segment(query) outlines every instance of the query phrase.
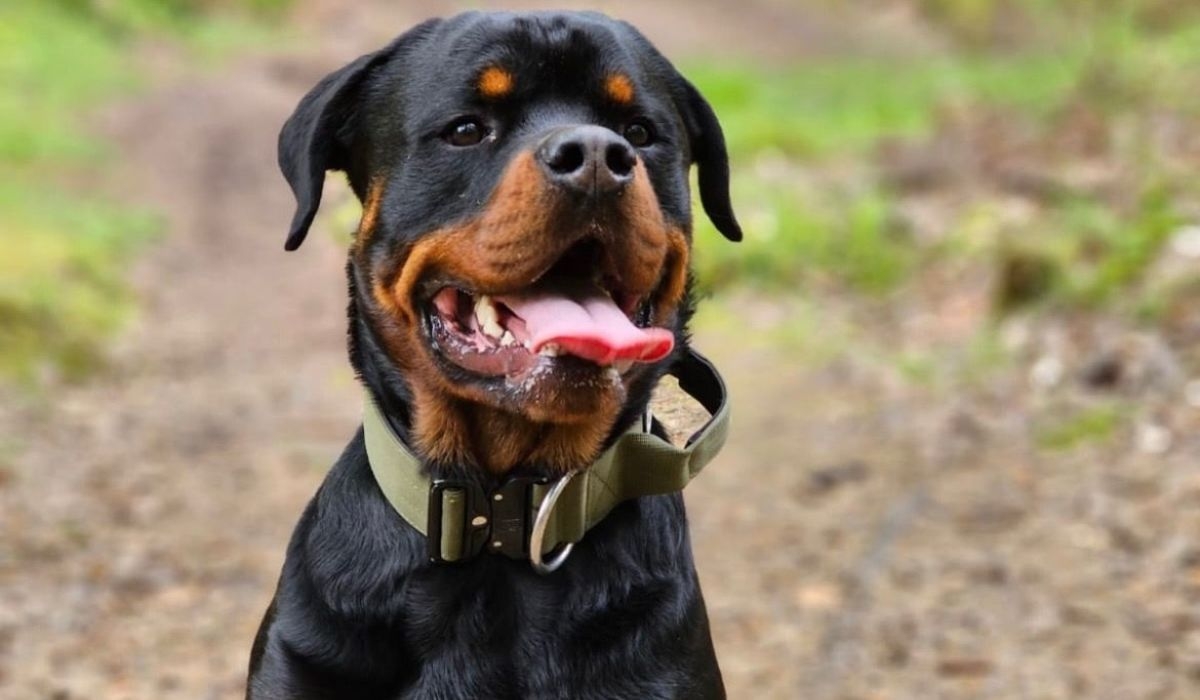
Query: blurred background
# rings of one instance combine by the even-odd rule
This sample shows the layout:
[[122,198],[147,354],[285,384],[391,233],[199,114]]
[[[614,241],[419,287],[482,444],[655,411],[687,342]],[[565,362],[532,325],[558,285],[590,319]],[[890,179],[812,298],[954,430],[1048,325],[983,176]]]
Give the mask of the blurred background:
[[[734,159],[734,200],[748,236],[734,246],[700,222],[695,261],[705,297],[695,341],[723,370],[735,396],[733,436],[725,452],[687,492],[692,534],[730,697],[871,700],[982,698],[1200,698],[1200,95],[1200,3],[1177,0],[598,0],[589,5],[639,25],[709,97],[723,121]],[[315,80],[426,17],[492,4],[427,0],[5,0],[0,10],[0,696],[7,698],[240,698],[249,646],[299,512],[358,423],[358,393],[345,359],[343,261],[359,212],[340,177],[329,180],[318,232],[297,254],[281,251],[293,201],[274,165],[275,134],[285,117]],[[661,401],[668,420],[686,421],[669,395]]]

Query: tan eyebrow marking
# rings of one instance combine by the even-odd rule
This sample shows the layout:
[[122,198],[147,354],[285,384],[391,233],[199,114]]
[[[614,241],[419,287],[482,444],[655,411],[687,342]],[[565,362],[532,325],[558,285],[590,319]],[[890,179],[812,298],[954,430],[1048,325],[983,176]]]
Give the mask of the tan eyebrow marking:
[[478,78],[477,87],[483,96],[490,99],[500,99],[511,93],[515,85],[514,75],[505,69],[497,66],[492,66],[485,69]]
[[620,73],[616,73],[611,75],[606,79],[604,87],[607,95],[611,100],[621,105],[627,105],[633,102],[634,94],[634,87],[632,82],[628,76]]

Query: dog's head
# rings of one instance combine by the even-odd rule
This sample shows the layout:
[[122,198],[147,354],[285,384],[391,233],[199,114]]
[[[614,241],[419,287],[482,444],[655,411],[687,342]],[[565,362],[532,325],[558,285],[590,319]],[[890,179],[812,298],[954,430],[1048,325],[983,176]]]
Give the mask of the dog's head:
[[378,52],[368,54],[326,77],[303,99],[280,135],[280,164],[299,202],[285,248],[300,246],[318,208],[326,170],[344,170],[364,209],[351,253],[352,355],[364,381],[391,386],[407,408],[411,441],[432,460],[479,464],[500,472],[530,460],[566,470],[586,465],[615,425],[644,407],[651,386],[686,341],[691,233],[689,167],[696,163],[702,204],[717,228],[732,241],[742,237],[729,202],[727,157],[721,129],[708,103],[633,27],[597,14],[470,14],[421,24]]

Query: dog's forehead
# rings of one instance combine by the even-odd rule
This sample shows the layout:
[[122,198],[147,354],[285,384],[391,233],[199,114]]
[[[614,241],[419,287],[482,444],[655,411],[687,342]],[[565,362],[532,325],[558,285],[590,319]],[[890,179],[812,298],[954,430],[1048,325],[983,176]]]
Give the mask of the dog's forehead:
[[[633,84],[641,81],[640,47],[623,24],[596,13],[470,13],[451,18],[432,33],[421,50],[409,56],[406,85],[417,94],[425,96],[438,93],[463,96],[474,93],[486,97],[501,98],[511,93],[590,97],[589,93],[605,87],[607,79],[616,77],[617,82],[610,85],[617,96],[632,99]],[[414,80],[413,67],[419,74],[419,80]]]
[[540,68],[548,72],[559,72],[610,64],[628,63],[629,52],[625,26],[602,15],[587,13],[489,13],[466,18],[461,24],[452,21],[447,24],[446,48],[465,65],[492,62],[506,62]]

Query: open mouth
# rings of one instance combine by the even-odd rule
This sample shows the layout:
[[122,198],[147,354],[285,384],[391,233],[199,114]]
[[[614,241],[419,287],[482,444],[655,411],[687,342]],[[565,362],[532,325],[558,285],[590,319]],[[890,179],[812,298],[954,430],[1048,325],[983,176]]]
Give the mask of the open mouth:
[[561,363],[614,369],[621,374],[637,363],[657,362],[671,353],[675,336],[668,330],[651,326],[650,296],[641,298],[620,288],[614,277],[603,273],[596,261],[600,258],[594,246],[583,244],[573,248],[527,288],[487,295],[458,282],[437,286],[426,310],[429,334],[435,349],[453,364],[477,374],[491,377],[523,375],[539,367],[552,367]]

